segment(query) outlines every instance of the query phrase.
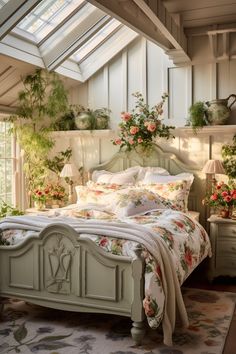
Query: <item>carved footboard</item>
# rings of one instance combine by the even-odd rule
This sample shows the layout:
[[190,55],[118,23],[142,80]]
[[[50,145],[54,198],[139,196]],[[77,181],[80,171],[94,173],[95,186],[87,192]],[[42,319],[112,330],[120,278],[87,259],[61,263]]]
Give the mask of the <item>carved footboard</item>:
[[38,237],[32,237],[15,246],[0,246],[0,296],[20,298],[40,305],[54,308],[75,311],[110,313],[132,317],[133,325],[131,332],[135,342],[140,343],[144,333],[143,324],[144,316],[142,302],[144,294],[144,262],[141,256],[141,246],[137,246],[135,260],[128,257],[112,255],[103,251],[84,235],[76,233],[70,226],[59,224],[54,224],[45,228]]

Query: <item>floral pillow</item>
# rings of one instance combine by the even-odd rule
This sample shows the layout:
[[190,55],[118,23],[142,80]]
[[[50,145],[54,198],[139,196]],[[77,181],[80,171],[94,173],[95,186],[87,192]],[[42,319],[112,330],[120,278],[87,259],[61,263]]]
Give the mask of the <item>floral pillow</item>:
[[112,212],[116,214],[119,217],[126,217],[146,213],[146,212],[158,209],[167,209],[172,207],[171,203],[167,202],[166,200],[154,193],[148,190],[144,189],[128,188],[130,189],[125,189],[118,191],[114,193],[110,196],[110,205]]
[[130,187],[128,185],[108,184],[105,183],[101,184],[90,181],[89,181],[86,186],[79,185],[75,187],[76,192],[77,196],[77,204],[86,204],[93,203],[105,205],[107,202],[104,197],[118,190],[123,189]]
[[188,209],[188,199],[191,186],[193,182],[194,178],[193,174],[189,173],[181,173],[177,175],[161,176],[154,173],[149,173],[147,172],[142,182],[139,183],[140,188],[145,188],[154,192],[157,193],[168,201],[175,204],[176,209],[186,212]]
[[189,181],[185,180],[178,180],[180,181],[176,181],[164,183],[144,184],[146,185],[141,187],[144,188],[157,194],[166,200],[166,202],[167,202],[171,203],[173,207],[177,210],[179,210],[185,212],[187,211],[187,203],[190,189],[189,185]]

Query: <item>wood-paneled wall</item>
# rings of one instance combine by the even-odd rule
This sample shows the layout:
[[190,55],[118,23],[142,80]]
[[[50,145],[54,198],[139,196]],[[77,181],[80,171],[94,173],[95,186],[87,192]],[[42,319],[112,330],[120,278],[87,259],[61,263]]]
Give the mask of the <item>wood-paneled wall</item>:
[[[151,106],[160,101],[162,92],[169,91],[169,99],[164,111],[164,122],[179,127],[175,132],[176,139],[169,141],[159,141],[166,150],[175,152],[183,161],[193,166],[201,168],[208,158],[221,158],[221,147],[223,143],[230,143],[236,131],[236,104],[232,109],[232,113],[229,122],[230,126],[207,127],[195,136],[190,128],[179,129],[185,126],[189,107],[192,103],[198,100],[206,101],[216,98],[224,98],[232,93],[236,93],[236,59],[216,61],[212,56],[208,35],[189,35],[189,46],[192,57],[192,65],[178,67],[174,66],[162,49],[143,38],[139,37],[103,68],[99,71],[84,84],[79,86],[71,91],[71,102],[80,103],[93,108],[108,107],[112,110],[110,128],[115,131],[120,120],[120,111],[131,110],[134,104],[133,92],[140,91]],[[109,140],[115,136],[115,132],[104,132],[105,136],[94,133],[89,135],[71,136],[65,137],[63,144],[72,146],[75,161],[79,165],[84,165],[86,169],[98,163],[103,162],[110,158],[117,150]],[[62,150],[62,145],[60,140],[60,150]]]

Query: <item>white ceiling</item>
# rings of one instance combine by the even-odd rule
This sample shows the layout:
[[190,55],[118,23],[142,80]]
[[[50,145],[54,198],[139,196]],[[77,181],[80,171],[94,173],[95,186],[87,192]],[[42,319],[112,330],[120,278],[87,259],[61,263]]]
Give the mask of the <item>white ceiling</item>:
[[[66,87],[69,88],[84,82],[140,34],[168,49],[173,50],[180,49],[188,55],[184,42],[189,32],[197,28],[207,27],[208,29],[229,28],[236,28],[236,1],[230,0],[97,0],[79,1],[78,12],[74,9],[70,16],[60,24],[60,28],[57,27],[58,35],[55,30],[43,40],[34,42],[32,34],[28,34],[24,38],[21,24],[26,15],[35,10],[35,6],[51,0],[43,0],[39,1],[33,0],[7,0],[0,0],[0,48],[0,111],[12,111],[17,104],[17,93],[22,88],[21,79],[26,75],[33,72],[36,67],[45,67],[56,70],[62,77]],[[120,21],[120,25],[114,27],[114,31],[105,36],[96,46],[91,45],[91,51],[87,53],[83,60],[78,62],[75,61],[77,50],[83,48],[96,33],[110,23],[113,17]],[[88,12],[88,18],[78,22],[69,32],[69,23],[73,22],[82,7],[96,5],[92,14]],[[173,33],[168,27],[168,21],[172,16],[175,22],[170,27],[177,26]],[[2,11],[6,5],[1,5],[2,1],[12,5],[12,13],[9,12],[10,6],[8,6],[8,13]],[[107,53],[98,61],[94,60],[97,51]],[[175,38],[176,28],[179,33]],[[58,42],[57,48],[52,47]],[[82,31],[79,38],[78,31]],[[163,13],[159,14],[160,9]],[[129,25],[133,30],[129,29]]]

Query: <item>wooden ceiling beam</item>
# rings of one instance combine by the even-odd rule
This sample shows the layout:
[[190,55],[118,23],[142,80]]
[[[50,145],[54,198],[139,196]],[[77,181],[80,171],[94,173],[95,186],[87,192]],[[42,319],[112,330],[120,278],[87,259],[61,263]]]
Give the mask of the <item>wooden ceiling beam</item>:
[[[173,46],[167,38],[162,34],[157,26],[153,22],[133,0],[119,0],[115,1],[107,0],[87,0],[91,3],[102,10],[132,29],[139,34],[144,36],[165,50],[173,49]],[[141,1],[145,4],[143,0]]]

